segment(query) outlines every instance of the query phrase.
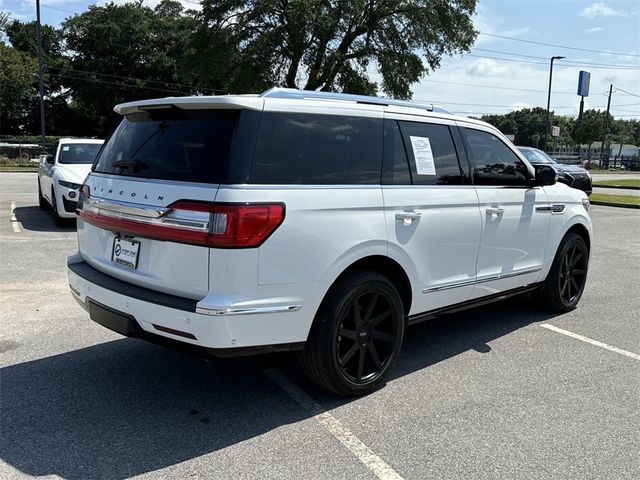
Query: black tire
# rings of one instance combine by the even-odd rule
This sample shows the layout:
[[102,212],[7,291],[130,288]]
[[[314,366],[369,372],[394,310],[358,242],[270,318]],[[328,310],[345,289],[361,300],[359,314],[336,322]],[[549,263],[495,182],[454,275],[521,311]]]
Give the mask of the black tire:
[[395,363],[403,340],[405,321],[403,306],[399,294],[391,282],[384,276],[374,272],[364,271],[354,271],[346,276],[330,290],[317,313],[312,329],[301,356],[301,365],[309,379],[322,388],[343,396],[351,396],[369,393],[384,384],[384,379]]
[[38,180],[38,196],[39,206],[40,210],[47,210],[49,206],[45,198],[43,197],[39,178]]
[[63,226],[64,224],[64,219],[59,215],[57,202],[54,189],[52,187],[51,192],[51,199],[52,197],[51,205],[53,213],[54,221],[55,225],[58,226]]
[[575,309],[582,295],[586,282],[588,266],[589,252],[585,242],[580,235],[573,233],[567,233],[561,242],[544,285],[535,295],[536,301],[546,309],[562,313]]

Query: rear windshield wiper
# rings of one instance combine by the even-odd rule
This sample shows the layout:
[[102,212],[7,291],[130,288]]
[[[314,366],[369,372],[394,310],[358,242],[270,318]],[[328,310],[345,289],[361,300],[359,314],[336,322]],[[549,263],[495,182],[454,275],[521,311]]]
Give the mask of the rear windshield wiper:
[[123,159],[112,162],[112,166],[118,168],[133,168],[136,170],[148,169],[151,167],[147,163],[142,161],[130,159]]

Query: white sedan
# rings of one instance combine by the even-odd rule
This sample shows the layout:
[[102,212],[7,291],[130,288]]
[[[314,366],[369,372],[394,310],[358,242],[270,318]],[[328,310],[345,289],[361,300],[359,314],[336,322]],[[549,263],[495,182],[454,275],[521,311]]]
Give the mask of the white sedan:
[[79,189],[90,170],[94,160],[104,140],[96,139],[62,139],[55,145],[55,155],[48,155],[40,162],[38,174],[38,185],[39,207],[44,210],[50,208],[53,212],[55,223],[60,224],[66,218],[75,218],[75,211],[77,204]]

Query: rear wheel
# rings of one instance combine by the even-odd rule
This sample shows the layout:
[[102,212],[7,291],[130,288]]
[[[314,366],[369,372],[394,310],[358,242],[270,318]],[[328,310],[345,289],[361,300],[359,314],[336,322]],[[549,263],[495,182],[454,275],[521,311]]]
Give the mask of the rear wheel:
[[398,292],[387,278],[375,272],[354,272],[343,279],[328,295],[318,313],[311,333],[301,357],[301,364],[308,377],[319,386],[340,395],[358,395],[370,392],[382,385],[386,375],[396,361],[402,343],[404,331],[404,311]]
[[563,239],[559,247],[550,271],[543,287],[536,296],[543,306],[557,312],[568,312],[577,306],[585,287],[587,275],[589,253],[585,242],[578,234],[568,233]]
[[63,218],[59,215],[57,201],[54,189],[52,187],[51,194],[51,200],[52,198],[51,204],[54,218],[54,222],[56,226],[61,226],[65,223],[64,222]]

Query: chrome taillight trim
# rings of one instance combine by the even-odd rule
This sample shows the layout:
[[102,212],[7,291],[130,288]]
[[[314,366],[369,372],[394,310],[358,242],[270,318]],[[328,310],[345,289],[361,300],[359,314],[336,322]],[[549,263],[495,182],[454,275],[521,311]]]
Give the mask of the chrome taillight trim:
[[83,206],[86,206],[109,212],[115,212],[133,216],[149,218],[158,218],[166,214],[171,209],[167,208],[154,207],[150,207],[138,204],[127,202],[122,202],[110,200],[94,199],[86,196],[83,200]]

